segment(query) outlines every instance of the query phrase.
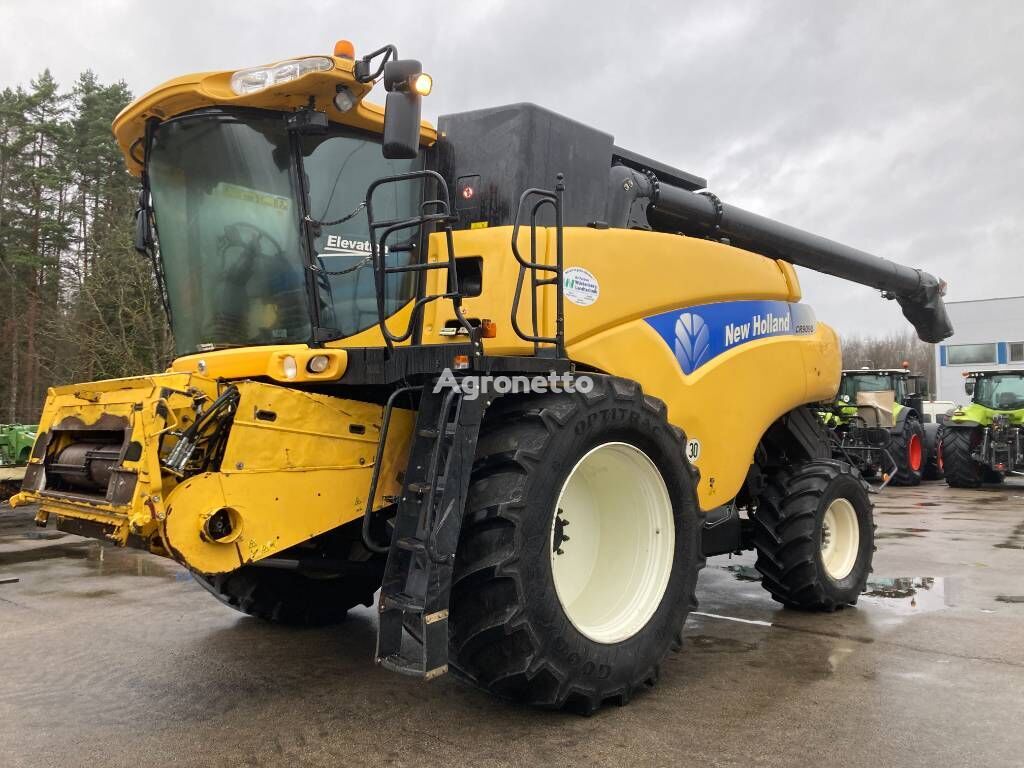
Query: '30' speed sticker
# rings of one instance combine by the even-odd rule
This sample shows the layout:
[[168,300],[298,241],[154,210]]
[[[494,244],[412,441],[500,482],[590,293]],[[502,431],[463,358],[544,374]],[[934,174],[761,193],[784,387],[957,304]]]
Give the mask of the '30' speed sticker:
[[699,440],[695,439],[689,439],[687,442],[685,451],[687,459],[691,462],[695,461],[699,458],[701,451],[701,444]]

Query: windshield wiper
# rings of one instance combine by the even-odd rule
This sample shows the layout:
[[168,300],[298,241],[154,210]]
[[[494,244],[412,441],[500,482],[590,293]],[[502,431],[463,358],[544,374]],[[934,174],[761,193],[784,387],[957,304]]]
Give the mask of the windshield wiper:
[[210,352],[224,349],[245,347],[249,345],[237,343],[201,343],[196,345],[196,352],[199,353]]

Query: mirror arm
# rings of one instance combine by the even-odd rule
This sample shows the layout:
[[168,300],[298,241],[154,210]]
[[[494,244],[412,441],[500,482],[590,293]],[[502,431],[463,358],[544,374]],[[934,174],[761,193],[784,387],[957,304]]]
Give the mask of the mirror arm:
[[[367,83],[375,81],[382,75],[386,63],[390,60],[396,60],[398,56],[397,48],[392,44],[388,44],[362,57],[354,66],[354,76],[358,82]],[[371,71],[371,63],[379,56],[383,57],[376,68]]]

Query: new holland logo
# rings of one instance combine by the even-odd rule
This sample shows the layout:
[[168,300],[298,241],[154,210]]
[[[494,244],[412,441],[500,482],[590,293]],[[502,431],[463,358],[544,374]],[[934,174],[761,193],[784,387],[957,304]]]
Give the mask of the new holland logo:
[[700,316],[695,313],[686,312],[679,315],[678,319],[675,325],[675,354],[684,373],[690,374],[708,359],[711,351],[710,332],[707,324]]
[[778,336],[804,335],[816,333],[816,322],[813,310],[805,304],[766,300],[743,300],[719,302],[666,312],[646,318],[646,322],[653,328],[673,352],[682,372],[688,376],[713,360],[718,356],[742,345]]

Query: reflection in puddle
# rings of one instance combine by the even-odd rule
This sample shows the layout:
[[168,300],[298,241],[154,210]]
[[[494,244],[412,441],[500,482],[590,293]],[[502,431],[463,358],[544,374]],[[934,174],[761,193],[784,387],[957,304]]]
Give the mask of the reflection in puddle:
[[[890,578],[876,577],[867,582],[860,604],[876,606],[901,614],[907,614],[932,611],[956,605],[956,580],[940,577],[896,577]],[[759,573],[754,567],[747,565],[717,566],[729,572],[738,580],[748,582],[759,582],[761,578]],[[1006,601],[1016,602],[1018,598],[1010,598]]]
[[741,581],[756,582],[761,582],[761,575],[753,566],[745,565],[729,565],[727,566],[720,566],[722,569],[732,573],[735,578]]
[[938,610],[955,605],[954,584],[948,579],[940,577],[903,577],[887,578],[877,577],[868,581],[862,597],[862,602],[904,614]]
[[120,548],[94,541],[84,540],[71,536],[71,542],[0,553],[0,566],[23,565],[60,559],[72,562],[85,568],[91,576],[126,575],[160,577],[174,579],[179,571],[175,564],[161,557],[140,550]]

